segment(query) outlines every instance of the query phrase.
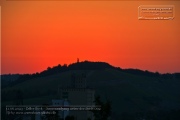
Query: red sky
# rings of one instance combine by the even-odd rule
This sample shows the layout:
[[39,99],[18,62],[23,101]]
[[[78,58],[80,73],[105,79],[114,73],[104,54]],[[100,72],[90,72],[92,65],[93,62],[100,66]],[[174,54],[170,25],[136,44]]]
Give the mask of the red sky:
[[[86,60],[93,61],[103,61],[122,68],[136,68],[155,72],[156,71],[163,73],[169,72],[171,73],[176,72],[180,72],[180,33],[179,35],[180,27],[180,12],[180,1],[101,1],[97,2],[89,1],[45,1],[8,1],[2,0],[1,3],[1,74],[16,73],[32,73],[39,72],[45,69],[49,66],[51,67],[60,64],[69,64],[75,62],[78,57],[82,61]],[[138,20],[138,5],[175,5],[175,19],[171,20]]]

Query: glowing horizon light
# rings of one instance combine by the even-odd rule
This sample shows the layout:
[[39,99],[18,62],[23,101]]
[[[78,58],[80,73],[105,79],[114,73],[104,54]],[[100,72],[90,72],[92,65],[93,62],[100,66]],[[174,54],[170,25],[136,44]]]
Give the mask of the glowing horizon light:
[[17,73],[34,73],[42,71],[53,66],[74,63],[77,57],[82,61],[86,60],[93,61],[99,61],[106,62],[114,66],[124,68],[134,68],[151,71],[153,72],[168,73],[180,72],[180,40],[179,42],[180,36],[178,27],[180,19],[180,13],[176,12],[176,17],[172,20],[138,20],[138,6],[143,5],[150,5],[154,4],[159,5],[174,5],[177,11],[180,11],[180,1],[109,1],[81,1],[77,2],[73,1],[72,2],[62,1],[31,1],[27,2],[23,1],[4,1],[2,5],[2,39],[1,48],[2,46],[1,62],[2,74]]

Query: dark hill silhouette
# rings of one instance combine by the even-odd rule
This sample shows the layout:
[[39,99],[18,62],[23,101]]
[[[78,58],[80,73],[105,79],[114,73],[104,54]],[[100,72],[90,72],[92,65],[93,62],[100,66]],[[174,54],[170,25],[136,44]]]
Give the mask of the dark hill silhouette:
[[52,67],[53,68],[48,67],[47,70],[41,72],[40,75],[48,75],[56,73],[64,72],[70,70],[100,70],[108,68],[116,68],[107,63],[103,62],[97,62],[83,61],[84,62],[80,62],[69,64],[68,67],[65,63],[63,66],[60,65]]
[[70,70],[99,70],[109,68],[116,68],[114,67],[109,64],[105,62],[97,62],[83,61],[84,62],[79,62],[70,64],[68,67]]
[[[102,62],[97,62],[85,61],[81,61],[83,62],[78,62],[67,65],[68,64],[54,66],[52,67],[53,68],[49,67],[45,70],[39,73],[27,74],[15,74],[1,75],[2,79],[2,88],[15,85],[16,84],[23,82],[27,80],[36,78],[41,77],[43,77],[51,75],[68,71],[73,70],[96,70],[111,69],[115,69],[126,73],[138,75],[150,77],[156,77],[171,78],[176,77],[174,78],[180,79],[180,73],[168,74],[170,73],[165,74],[161,74],[157,72],[156,73],[147,71],[147,70],[145,71],[137,69],[122,69],[119,67],[115,67],[109,64],[110,63]],[[8,79],[11,78],[10,80]]]
[[2,87],[4,82],[6,84],[1,92],[1,99],[4,112],[6,107],[6,105],[13,104],[16,99],[15,95],[19,89],[23,94],[24,104],[29,104],[34,105],[48,103],[53,99],[58,98],[58,88],[62,86],[66,86],[70,85],[72,79],[72,75],[75,74],[79,75],[85,73],[87,82],[87,87],[95,89],[95,94],[102,96],[102,100],[109,99],[112,103],[112,116],[113,120],[139,120],[143,119],[152,120],[168,120],[165,118],[169,118],[173,120],[180,120],[179,111],[180,113],[180,86],[180,73],[176,73],[170,74],[171,73],[163,74],[150,72],[137,69],[123,69],[116,67],[104,62],[96,62],[85,61],[81,62],[73,63],[69,65],[58,65],[53,67],[49,67],[45,70],[39,73],[30,74],[6,75],[2,75]]
[[[16,76],[12,74],[5,75],[1,75],[2,77],[2,81],[6,81],[7,82],[3,82],[2,85],[3,88],[8,86],[9,85],[11,86],[25,81],[31,79],[39,77],[42,77],[51,75],[64,72],[71,70],[100,70],[108,68],[114,68],[114,69],[116,68],[107,63],[103,62],[96,62],[85,61],[81,62],[78,62],[67,65],[67,64],[54,66],[52,67],[53,68],[49,67],[45,70],[39,73],[27,74],[17,74],[18,76],[18,78],[13,76]],[[6,79],[8,79],[10,78],[12,79],[7,81]]]

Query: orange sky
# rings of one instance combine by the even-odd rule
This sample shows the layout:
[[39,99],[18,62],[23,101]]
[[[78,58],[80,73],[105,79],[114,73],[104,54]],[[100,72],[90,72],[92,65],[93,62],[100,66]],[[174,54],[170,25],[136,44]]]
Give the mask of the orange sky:
[[[67,64],[75,62],[78,57],[82,61],[86,60],[95,61],[103,61],[122,68],[135,68],[152,71],[157,71],[162,73],[169,72],[180,72],[180,27],[180,12],[180,1],[148,1],[101,1],[97,2],[89,1],[60,1],[62,2],[54,1],[7,1],[3,0],[1,3],[1,49],[1,70],[2,74],[9,73],[30,73],[39,72],[45,69],[49,66],[51,67],[60,64]],[[175,5],[175,20],[138,20],[138,5]]]

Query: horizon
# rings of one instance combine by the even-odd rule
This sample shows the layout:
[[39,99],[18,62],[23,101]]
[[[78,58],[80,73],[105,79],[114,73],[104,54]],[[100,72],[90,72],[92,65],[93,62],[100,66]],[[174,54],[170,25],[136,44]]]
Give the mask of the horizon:
[[[114,66],[119,66],[122,68],[134,68],[162,73],[171,73],[180,72],[180,40],[179,42],[180,37],[178,25],[180,24],[180,13],[176,12],[175,20],[138,20],[138,5],[149,5],[153,4],[160,5],[170,5],[169,1],[107,1],[83,1],[79,2],[75,1],[43,1],[31,1],[27,2],[23,1],[9,1],[3,0],[1,3],[1,28],[2,32],[1,53],[1,74],[16,73],[30,73],[39,72],[45,69],[49,66],[53,66],[58,64],[71,63],[78,57],[82,60],[87,59],[91,61],[104,61]],[[180,11],[180,5],[178,1],[170,1],[175,6],[176,11]]]
[[55,66],[61,65],[62,66],[67,65],[68,68],[70,66],[68,65],[79,63],[88,62],[93,62],[93,63],[97,62],[106,63],[115,68],[119,68],[123,70],[133,69],[134,70],[139,70],[144,72],[147,71],[152,73],[167,74],[171,74],[180,73],[180,72],[175,72],[171,73],[165,72],[166,73],[161,73],[157,71],[151,71],[144,69],[146,70],[144,70],[137,68],[130,68],[132,67],[127,68],[123,68],[119,66],[115,66],[107,62],[101,61],[96,61],[82,60],[84,61],[80,61],[78,62],[78,61],[67,64],[66,63],[62,64],[52,65],[54,66],[48,66],[44,69],[40,71],[36,71],[31,73],[10,73],[0,74],[1,75],[13,75],[20,74],[18,75],[29,74],[31,75],[32,74],[40,73],[46,70],[48,70],[46,69],[50,67],[51,68],[57,67]]

